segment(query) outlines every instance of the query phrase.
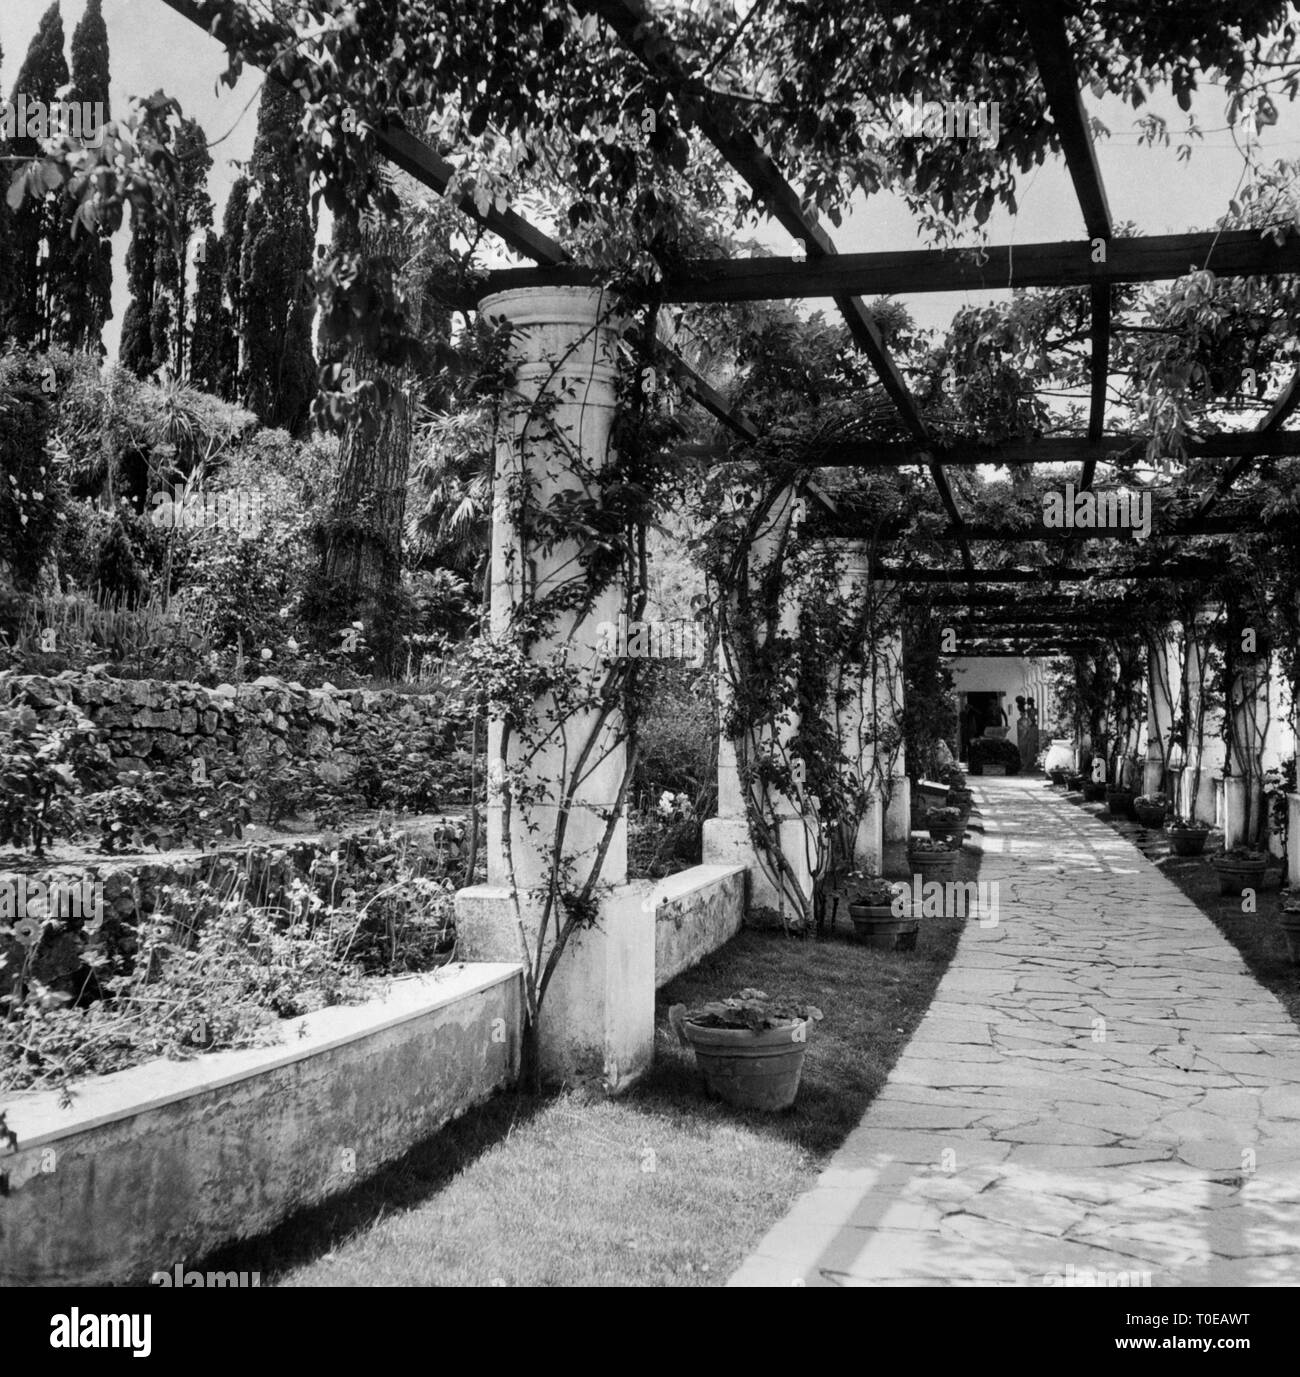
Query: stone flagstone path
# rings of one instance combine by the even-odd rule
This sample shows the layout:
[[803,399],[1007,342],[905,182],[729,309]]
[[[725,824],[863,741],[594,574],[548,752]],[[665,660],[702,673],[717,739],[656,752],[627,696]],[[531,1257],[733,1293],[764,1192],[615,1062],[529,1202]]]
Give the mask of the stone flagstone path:
[[1041,778],[972,780],[986,829],[980,880],[998,882],[998,921],[989,927],[972,920],[929,1010],[875,1102],[818,1179],[731,1279],[729,1285],[1300,1285],[1300,1031],[1201,912],[1116,831],[1048,789]]

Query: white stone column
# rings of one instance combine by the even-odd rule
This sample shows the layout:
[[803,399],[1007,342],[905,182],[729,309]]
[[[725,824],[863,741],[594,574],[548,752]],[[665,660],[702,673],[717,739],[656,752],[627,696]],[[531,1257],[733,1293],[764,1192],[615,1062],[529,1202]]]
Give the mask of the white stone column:
[[[1219,730],[1222,710],[1212,699],[1213,685],[1207,685],[1203,694],[1200,685],[1204,656],[1201,648],[1206,638],[1206,629],[1197,625],[1189,629],[1183,671],[1187,689],[1188,710],[1186,758],[1180,812],[1211,823],[1217,821],[1219,785],[1223,777],[1224,749]],[[1194,798],[1192,792],[1199,770],[1199,779]],[[1197,719],[1201,717],[1201,728],[1198,739]],[[1201,710],[1203,696],[1205,700],[1203,716]]]
[[[1225,848],[1245,844],[1260,823],[1263,806],[1263,734],[1259,729],[1260,720],[1267,720],[1269,709],[1270,664],[1267,655],[1256,655],[1250,658],[1240,657],[1238,670],[1232,682],[1232,700],[1224,709],[1232,714],[1232,731],[1237,745],[1230,758],[1225,750],[1224,815]],[[1267,846],[1267,823],[1262,823],[1262,845]]]
[[[849,697],[843,705],[827,704],[846,756],[865,790],[864,806],[856,828],[852,846],[852,860],[856,869],[883,874],[885,803],[876,768],[876,752],[872,729],[875,687],[864,655],[843,667]],[[855,604],[868,593],[870,585],[870,550],[864,541],[832,541],[841,564],[841,593]]]
[[1177,640],[1167,630],[1149,640],[1147,648],[1147,746],[1141,792],[1149,794],[1161,791],[1168,783],[1165,777],[1168,764],[1166,755],[1175,712],[1175,691],[1181,671]]
[[[720,732],[718,767],[718,812],[702,826],[702,859],[705,864],[744,865],[748,874],[747,905],[772,909],[787,919],[799,913],[799,895],[810,906],[813,892],[815,841],[798,801],[772,791],[768,797],[770,817],[788,873],[755,846],[748,811],[749,804],[739,768],[736,744]],[[774,501],[750,545],[749,573],[753,574],[776,557],[796,516],[796,495],[789,488]],[[732,668],[727,667],[726,646],[719,647],[719,676],[720,724],[725,718],[730,700]],[[785,596],[780,609],[780,630],[788,635],[797,629],[799,610],[795,597]],[[791,714],[777,726],[775,744],[778,749],[795,737],[799,724]],[[754,750],[765,750],[772,742],[759,740],[752,743]]]
[[[887,874],[902,876],[909,874],[906,852],[912,829],[912,808],[904,749],[900,743],[890,763],[881,766],[881,772],[888,770],[883,828],[884,869]],[[877,701],[877,720],[890,725],[901,733],[904,702],[904,650],[901,629],[881,638],[875,660],[875,690]],[[876,592],[880,599],[887,601],[897,592],[893,585],[878,584]]]
[[[554,851],[562,857],[565,890],[576,891],[597,869],[597,922],[572,933],[543,1000],[538,1030],[541,1070],[546,1078],[600,1077],[611,1091],[624,1088],[649,1065],[653,1051],[655,917],[638,887],[627,886],[626,825],[618,800],[627,760],[620,707],[601,720],[597,710],[555,709],[553,696],[542,696],[523,732],[497,717],[488,726],[489,791],[486,832],[488,884],[463,890],[456,896],[460,954],[467,959],[536,961],[554,948],[557,917],[540,930]],[[617,334],[606,296],[588,287],[525,289],[496,294],[479,303],[484,315],[510,320],[516,395],[509,398],[497,442],[491,580],[491,630],[500,639],[519,635],[517,615],[583,580],[578,543],[538,529],[535,516],[563,493],[594,489],[596,477],[608,459],[615,400]],[[590,606],[561,610],[527,646],[530,660],[577,670],[591,685],[601,682],[617,649],[608,635],[624,606],[625,588],[611,585]],[[611,820],[618,814],[607,849],[601,851]]]

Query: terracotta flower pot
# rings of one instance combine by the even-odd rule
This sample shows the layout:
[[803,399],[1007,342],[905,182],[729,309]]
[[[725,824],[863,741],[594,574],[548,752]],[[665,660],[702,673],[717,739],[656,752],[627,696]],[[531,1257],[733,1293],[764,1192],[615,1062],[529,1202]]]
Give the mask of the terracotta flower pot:
[[1092,802],[1101,802],[1105,800],[1107,787],[1104,783],[1088,780],[1083,783],[1082,790],[1085,801]]
[[1137,820],[1144,826],[1150,829],[1157,829],[1162,827],[1168,811],[1166,806],[1139,802],[1135,800],[1133,807]]
[[708,1091],[735,1107],[769,1110],[787,1109],[796,1099],[811,1025],[807,1020],[792,1020],[787,1024],[764,1030],[716,1028],[685,1022],[683,1032],[692,1045]]
[[1133,807],[1134,793],[1127,789],[1107,788],[1105,796],[1109,813],[1111,817],[1129,819],[1134,818]]
[[873,948],[888,950],[913,950],[916,946],[920,920],[909,913],[899,916],[895,914],[891,905],[873,905],[850,903],[849,912],[858,938]]
[[955,873],[958,856],[956,851],[942,852],[909,852],[907,858],[910,871],[915,875],[919,875],[923,882],[936,881],[943,883],[951,879]]
[[1190,857],[1202,855],[1208,836],[1208,830],[1168,827],[1166,831],[1174,854],[1181,857]]
[[1218,877],[1220,896],[1240,896],[1247,887],[1259,890],[1265,875],[1266,862],[1263,858],[1252,860],[1238,858],[1214,857],[1212,863]]
[[1066,786],[1068,790],[1075,792],[1081,791],[1085,782],[1083,776],[1076,773],[1071,773],[1066,775]]

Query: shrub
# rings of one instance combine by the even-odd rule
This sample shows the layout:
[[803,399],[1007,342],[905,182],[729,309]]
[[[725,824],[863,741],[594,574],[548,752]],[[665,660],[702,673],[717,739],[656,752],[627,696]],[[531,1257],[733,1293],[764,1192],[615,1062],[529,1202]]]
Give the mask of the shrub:
[[223,773],[198,781],[184,781],[135,772],[123,772],[118,785],[85,796],[81,811],[81,826],[98,829],[100,843],[106,852],[139,851],[149,846],[165,851],[191,843],[201,849],[219,840],[241,839],[257,793],[249,783]]
[[685,793],[674,795],[665,790],[654,809],[630,819],[628,834],[629,878],[658,878],[699,863],[702,852],[702,834],[699,816]]
[[974,775],[982,775],[986,765],[1003,765],[1008,775],[1019,774],[1021,762],[1018,748],[1015,743],[1004,739],[994,739],[980,737],[971,743],[969,756],[970,772]]
[[79,812],[75,797],[78,768],[100,759],[93,724],[74,704],[61,703],[40,717],[30,705],[18,704],[0,708],[0,845],[31,846],[36,856],[43,856],[46,843],[56,836],[72,834],[78,826]]
[[666,793],[687,795],[697,816],[709,817],[716,807],[718,710],[712,674],[670,661],[647,665],[641,696],[645,709],[638,723],[639,752],[632,787],[633,796],[647,812]]

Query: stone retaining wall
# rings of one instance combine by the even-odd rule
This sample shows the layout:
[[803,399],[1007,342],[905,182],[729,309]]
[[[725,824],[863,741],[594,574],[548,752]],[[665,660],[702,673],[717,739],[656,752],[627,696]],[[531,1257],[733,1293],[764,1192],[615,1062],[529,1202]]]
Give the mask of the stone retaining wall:
[[345,774],[375,750],[402,740],[412,749],[454,750],[463,736],[461,724],[447,717],[442,695],[405,695],[390,691],[310,689],[265,675],[250,683],[209,687],[190,682],[114,679],[106,675],[69,671],[53,677],[0,674],[0,703],[15,701],[32,707],[39,714],[69,700],[83,710],[101,732],[115,770],[170,771],[190,777],[196,757],[211,763],[236,757],[248,768],[289,755],[325,761]]

